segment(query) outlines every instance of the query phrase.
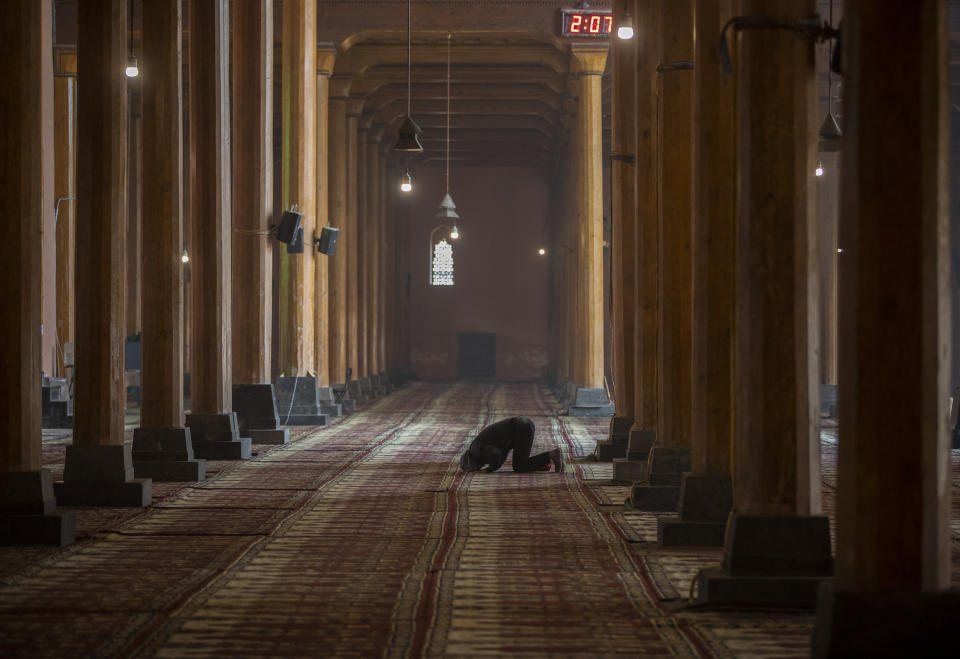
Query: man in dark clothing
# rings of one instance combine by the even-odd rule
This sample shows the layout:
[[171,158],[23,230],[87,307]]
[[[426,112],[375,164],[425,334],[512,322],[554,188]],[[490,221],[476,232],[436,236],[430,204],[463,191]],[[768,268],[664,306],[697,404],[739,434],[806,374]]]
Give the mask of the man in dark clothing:
[[535,424],[528,417],[511,417],[492,424],[483,429],[475,438],[461,458],[460,465],[464,471],[476,471],[486,466],[486,472],[493,472],[500,468],[506,459],[507,453],[513,451],[512,465],[514,472],[545,470],[552,461],[556,472],[562,472],[564,467],[560,450],[556,449],[531,457],[530,452],[532,447],[535,431]]

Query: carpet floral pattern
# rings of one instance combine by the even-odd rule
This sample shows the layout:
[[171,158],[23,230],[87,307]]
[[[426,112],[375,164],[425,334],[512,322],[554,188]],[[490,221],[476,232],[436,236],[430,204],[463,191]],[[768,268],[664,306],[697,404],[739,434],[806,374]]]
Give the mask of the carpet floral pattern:
[[[414,384],[368,405],[330,427],[298,430],[288,446],[258,446],[249,462],[210,462],[208,480],[192,484],[155,484],[153,504],[145,510],[78,509],[79,540],[68,548],[0,548],[0,656],[124,656],[155,657],[294,656],[432,657],[445,656],[579,656],[806,657],[814,616],[808,612],[711,611],[692,606],[688,587],[700,568],[720,562],[719,549],[665,550],[656,547],[656,517],[622,509],[628,488],[611,482],[610,466],[584,460],[607,431],[606,420],[558,417],[558,403],[541,384]],[[495,474],[459,472],[457,459],[480,428],[496,419],[523,414],[537,425],[534,451],[560,447],[568,461],[566,473],[513,473],[508,466]],[[59,431],[45,436],[44,462],[58,476],[70,434]],[[831,503],[830,442],[824,440],[825,505]]]

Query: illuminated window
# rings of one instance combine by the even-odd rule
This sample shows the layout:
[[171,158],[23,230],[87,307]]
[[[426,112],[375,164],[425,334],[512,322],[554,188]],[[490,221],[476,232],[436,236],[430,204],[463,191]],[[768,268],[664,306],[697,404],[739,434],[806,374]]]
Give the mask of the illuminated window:
[[431,280],[431,284],[435,286],[454,286],[454,273],[453,252],[452,245],[447,242],[446,239],[442,239],[433,247],[431,270],[432,275]]

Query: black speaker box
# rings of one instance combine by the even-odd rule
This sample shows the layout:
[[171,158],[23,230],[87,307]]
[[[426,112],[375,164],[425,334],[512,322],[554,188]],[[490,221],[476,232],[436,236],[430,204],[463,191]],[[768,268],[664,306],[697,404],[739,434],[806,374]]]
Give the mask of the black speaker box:
[[318,252],[330,256],[335,255],[339,229],[327,226],[322,229],[320,237],[316,241]]
[[289,210],[283,212],[280,223],[278,227],[276,237],[278,241],[290,245],[296,238],[296,234],[301,228],[302,214]]
[[287,245],[286,249],[287,253],[294,254],[302,254],[304,251],[303,228],[302,226],[298,226],[293,240]]

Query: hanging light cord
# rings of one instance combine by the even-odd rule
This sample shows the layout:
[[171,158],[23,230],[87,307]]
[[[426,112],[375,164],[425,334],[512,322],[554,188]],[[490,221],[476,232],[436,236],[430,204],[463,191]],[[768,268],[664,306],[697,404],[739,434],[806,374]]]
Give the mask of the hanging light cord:
[[412,0],[408,0],[408,10],[407,14],[408,21],[407,28],[407,64],[408,68],[407,85],[407,116],[409,117],[411,113],[411,8]]
[[[828,44],[829,51],[827,67],[828,69],[828,114],[832,115],[832,71],[833,49],[833,42],[831,39]],[[833,0],[830,0],[829,5],[829,26],[833,28]]]
[[446,134],[446,191],[449,195],[450,154],[450,100],[451,78],[450,74],[451,58],[450,54],[451,50],[451,43],[452,35],[448,32],[447,65],[447,102],[446,113],[447,117]]
[[130,0],[129,7],[129,32],[128,36],[129,48],[129,57],[134,57],[133,42],[134,20],[134,4],[133,0]]

